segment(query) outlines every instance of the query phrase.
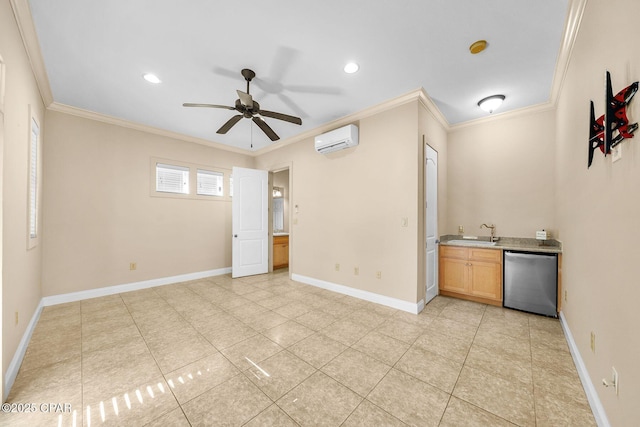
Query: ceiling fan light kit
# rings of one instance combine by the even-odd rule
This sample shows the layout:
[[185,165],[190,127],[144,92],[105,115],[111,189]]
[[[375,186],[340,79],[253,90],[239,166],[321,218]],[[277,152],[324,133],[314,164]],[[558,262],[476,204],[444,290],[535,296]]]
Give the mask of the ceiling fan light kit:
[[244,69],[240,72],[246,81],[246,92],[236,90],[238,97],[233,107],[224,105],[210,104],[183,103],[183,107],[198,107],[234,110],[240,113],[232,117],[217,130],[217,134],[225,134],[237,123],[243,118],[251,119],[273,142],[280,138],[265,121],[264,117],[280,120],[299,125],[302,125],[302,120],[298,117],[272,111],[262,110],[258,102],[254,101],[250,92],[250,84],[252,80],[256,76],[255,72],[249,69]]
[[491,113],[497,109],[502,104],[505,99],[505,95],[494,95],[484,98],[478,102],[478,106],[486,112]]

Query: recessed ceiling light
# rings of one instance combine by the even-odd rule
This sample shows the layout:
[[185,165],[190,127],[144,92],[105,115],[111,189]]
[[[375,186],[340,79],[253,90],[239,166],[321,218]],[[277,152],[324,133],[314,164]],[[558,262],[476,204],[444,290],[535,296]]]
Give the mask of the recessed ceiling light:
[[348,62],[344,67],[344,72],[350,74],[356,73],[359,69],[359,65],[357,63],[353,62]]
[[485,40],[478,40],[470,45],[469,48],[471,54],[477,54],[481,52],[486,49],[487,45],[487,41]]
[[478,102],[478,106],[485,111],[491,113],[499,107],[505,99],[505,95],[493,95],[483,99]]
[[143,77],[144,79],[149,82],[155,84],[161,83],[161,81],[156,75],[149,73],[147,73],[143,75]]

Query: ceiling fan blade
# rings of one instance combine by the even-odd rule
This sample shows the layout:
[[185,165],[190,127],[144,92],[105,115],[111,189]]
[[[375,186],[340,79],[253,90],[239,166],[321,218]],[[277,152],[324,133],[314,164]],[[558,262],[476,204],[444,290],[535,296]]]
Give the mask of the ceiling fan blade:
[[241,102],[241,104],[245,106],[246,107],[252,107],[253,105],[253,100],[251,95],[247,93],[237,90],[237,93]]
[[243,118],[243,115],[237,115],[235,116],[234,116],[225,123],[217,132],[219,134],[225,134],[239,121]]
[[293,116],[280,113],[276,112],[268,111],[264,110],[260,110],[259,113],[263,116],[272,118],[285,121],[296,124],[300,125],[302,124],[302,120],[298,117]]
[[293,100],[283,93],[280,93],[276,95],[281,99],[281,101],[285,103],[289,109],[295,113],[298,117],[308,117],[308,114],[297,105]]
[[327,95],[340,95],[344,92],[340,87],[322,86],[298,85],[287,85],[284,89],[294,92]]
[[183,106],[186,107],[197,107],[214,108],[218,108],[231,110],[235,110],[235,107],[221,105],[209,104],[188,103],[184,103]]
[[271,129],[264,120],[259,117],[253,117],[252,119],[254,123],[256,123],[260,129],[272,140],[270,141],[275,141],[279,139],[279,136]]

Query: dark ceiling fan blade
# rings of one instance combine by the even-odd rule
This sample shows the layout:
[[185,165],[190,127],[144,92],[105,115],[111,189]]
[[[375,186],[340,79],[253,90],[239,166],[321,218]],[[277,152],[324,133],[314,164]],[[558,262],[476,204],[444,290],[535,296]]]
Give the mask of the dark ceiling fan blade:
[[241,102],[241,104],[245,106],[246,107],[251,107],[253,104],[253,100],[251,95],[247,93],[237,90],[237,93]]
[[259,117],[253,117],[252,119],[254,123],[256,123],[260,129],[272,140],[270,141],[275,141],[279,139],[279,136],[268,126],[264,120]]
[[300,107],[296,104],[293,100],[283,93],[276,94],[280,99],[283,102],[299,117],[308,117],[308,114]]
[[272,61],[268,76],[272,81],[282,81],[290,66],[295,63],[300,55],[300,51],[290,47],[284,46],[279,46]]
[[235,110],[235,107],[221,105],[209,104],[188,103],[184,103],[183,106],[186,107],[197,107],[214,108],[218,108],[231,110]]
[[221,76],[227,77],[229,78],[236,79],[238,78],[238,74],[237,70],[232,70],[221,67],[215,67],[213,71],[215,73]]
[[235,116],[234,116],[225,123],[217,132],[219,134],[225,134],[239,121],[243,118],[243,115],[237,115]]
[[259,114],[263,116],[272,118],[285,121],[296,124],[300,125],[302,124],[302,120],[298,117],[288,115],[281,113],[263,110],[259,110]]

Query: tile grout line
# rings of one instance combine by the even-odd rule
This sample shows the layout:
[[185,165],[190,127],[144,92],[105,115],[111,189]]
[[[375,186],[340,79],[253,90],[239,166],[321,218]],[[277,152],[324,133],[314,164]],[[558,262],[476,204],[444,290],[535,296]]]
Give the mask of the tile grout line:
[[[464,361],[463,360],[462,368],[455,383],[450,396],[447,406],[448,407],[452,397],[460,400],[464,402],[477,408],[483,412],[490,414],[495,417],[499,418],[510,424],[516,424],[512,422],[499,415],[489,411],[486,409],[479,406],[460,397],[452,395],[458,382],[461,373],[466,364],[466,361],[475,341],[476,336],[481,324],[485,317],[487,311],[488,305],[485,306],[481,320],[477,327],[476,332],[470,346]],[[444,412],[442,416],[444,418]],[[441,418],[440,422],[441,424],[442,420]],[[446,413],[446,407],[445,410]]]

